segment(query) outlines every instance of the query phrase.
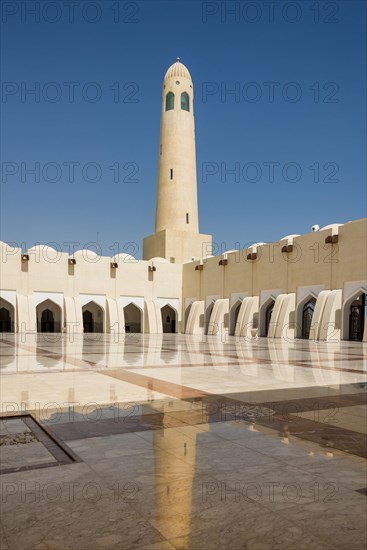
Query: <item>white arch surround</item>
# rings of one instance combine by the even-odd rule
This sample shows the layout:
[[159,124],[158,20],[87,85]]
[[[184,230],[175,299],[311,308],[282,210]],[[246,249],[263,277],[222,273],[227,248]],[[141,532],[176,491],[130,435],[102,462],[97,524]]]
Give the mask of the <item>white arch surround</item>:
[[70,333],[74,333],[83,334],[83,326],[82,309],[79,296],[74,297],[68,296],[64,296],[65,314],[65,320],[66,332]]
[[[105,307],[101,306],[97,301],[92,299],[81,305],[82,313],[83,329],[84,331],[84,325],[83,312],[84,314],[83,308],[90,305],[91,307],[95,306],[95,309],[97,313],[100,309],[102,312],[102,331],[100,332],[105,333],[106,331],[106,311]],[[93,317],[93,325],[94,323],[95,325],[96,321]],[[93,316],[93,311],[91,311],[91,312]],[[99,332],[97,331],[92,331],[95,332]],[[88,310],[88,308],[85,309]]]
[[318,333],[318,339],[330,342],[336,342],[340,341],[341,327],[342,289],[335,289],[329,291],[326,297]]
[[319,338],[321,325],[325,307],[328,297],[331,291],[329,290],[322,290],[318,295],[315,308],[310,331],[309,340],[317,341]]
[[140,296],[120,296],[118,300],[119,306],[122,309],[131,303],[135,305],[144,313],[144,297]]
[[81,316],[83,331],[84,332],[83,312],[83,308],[90,303],[94,303],[102,309],[102,316],[103,332],[106,332],[106,296],[102,295],[84,294],[80,294],[79,296],[81,311]]
[[[342,330],[341,339],[345,340],[349,340],[349,321],[350,307],[352,303],[359,295],[363,294],[367,294],[367,281],[356,281],[358,282],[346,283],[344,285],[342,311]],[[367,319],[365,318],[364,334],[362,341],[367,341]]]
[[124,327],[124,332],[128,331],[129,333],[130,331],[131,330],[127,330],[126,328],[129,315],[127,315],[128,312],[124,310],[128,308],[131,306],[138,312],[140,313],[140,319],[139,323],[135,323],[140,325],[140,330],[138,331],[131,331],[131,332],[137,332],[141,333],[143,332],[144,324],[144,310],[131,300],[129,303],[124,306],[123,305],[122,312],[124,319],[125,326]]
[[0,290],[0,298],[2,298],[11,304],[14,308],[16,311],[16,291],[10,290]]
[[27,295],[17,293],[17,307],[18,327],[18,331],[22,333],[31,333],[36,334],[37,332],[36,307],[34,302],[34,298],[33,294]]
[[84,306],[90,302],[94,302],[98,305],[105,311],[106,307],[106,296],[102,295],[92,294],[81,294],[80,295],[79,294],[80,304],[83,309]]
[[303,328],[303,311],[304,307],[307,303],[313,299],[315,300],[315,304],[316,306],[317,299],[317,295],[312,291],[310,291],[302,300],[301,302],[297,303],[296,308],[296,319],[295,334],[295,338],[299,338],[300,339],[302,338]]
[[195,298],[185,298],[183,315],[182,332],[186,334],[186,329],[188,328],[188,324],[190,313],[191,310],[194,303],[198,300],[197,297],[193,297]]
[[50,298],[46,297],[45,299],[36,303],[36,298],[35,301],[36,314],[37,326],[37,332],[44,332],[41,330],[42,314],[47,309],[52,312],[55,325],[53,332],[62,332],[63,328],[63,301],[61,302],[61,306],[55,301]]
[[176,298],[157,298],[156,301],[159,306],[160,309],[166,305],[167,305],[171,306],[176,312],[177,317],[178,315],[180,304],[180,300]]
[[253,336],[258,335],[259,331],[259,322],[258,318],[259,312],[259,296],[253,296],[251,297],[247,297],[243,299],[236,325],[235,332],[235,336],[240,338],[244,338],[246,342],[252,340]]
[[258,332],[259,336],[263,337],[267,337],[266,330],[266,312],[268,307],[273,300],[274,304],[275,304],[277,296],[283,293],[279,288],[275,290],[270,290],[262,291],[260,295],[259,314],[259,327]]
[[[178,331],[178,310],[175,309],[171,304],[167,303],[160,308],[162,320],[162,327],[163,333],[177,333]],[[175,320],[175,329],[174,331],[170,330],[164,330],[169,326],[173,327],[172,326],[172,320],[170,326],[169,324],[164,322],[164,318],[163,311],[165,308],[169,308],[174,313],[175,317],[174,322]]]
[[207,333],[209,335],[226,334],[228,333],[228,329],[226,321],[226,315],[228,318],[229,310],[229,298],[220,298],[214,302],[213,308],[211,312],[209,326],[208,324]]
[[17,325],[18,321],[17,316],[17,300],[16,291],[10,290],[0,290],[0,299],[3,299],[4,301],[9,303],[13,308],[14,320],[13,318],[14,326],[14,332],[18,332],[18,328]]
[[191,304],[191,308],[188,316],[187,323],[185,331],[186,334],[191,334],[202,335],[204,328],[204,300],[200,301],[196,301]]
[[[7,330],[4,330],[4,332],[9,332],[11,333],[16,332],[16,309],[13,304],[4,298],[5,297],[0,296],[0,309],[4,308],[8,311],[10,319],[10,329],[9,331],[7,326]],[[0,332],[3,332],[3,328],[2,326]],[[7,320],[6,323],[8,322]]]
[[[243,299],[239,297],[231,306],[229,312],[229,335],[235,335],[236,326],[243,300]],[[238,313],[236,318],[236,313],[238,307]]]
[[48,299],[56,304],[63,310],[64,298],[64,297],[63,293],[47,292],[35,292],[33,293],[35,305],[36,307],[44,301]]
[[205,297],[204,312],[204,333],[208,335],[208,330],[210,322],[211,313],[212,313],[215,301],[221,298],[221,296],[219,295],[211,295]]
[[124,333],[125,329],[124,314],[123,309],[120,308],[118,300],[111,298],[106,298],[107,308],[106,316],[107,320],[106,331],[108,333],[117,334]]
[[309,300],[314,299],[317,301],[318,296],[321,291],[324,290],[324,285],[316,285],[308,287],[301,287],[297,289],[296,309],[295,320],[296,324],[295,329],[295,338],[302,338],[302,321],[303,309],[305,305]]
[[144,327],[144,332],[152,334],[162,334],[163,330],[161,313],[159,305],[153,300],[146,300],[144,306],[144,316],[145,320]]

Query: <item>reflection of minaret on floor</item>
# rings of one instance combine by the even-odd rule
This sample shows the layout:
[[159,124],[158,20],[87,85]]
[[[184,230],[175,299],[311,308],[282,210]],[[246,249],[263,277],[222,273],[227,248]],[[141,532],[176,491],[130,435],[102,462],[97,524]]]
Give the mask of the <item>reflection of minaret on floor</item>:
[[178,60],[169,68],[164,78],[163,87],[159,154],[155,233],[144,239],[143,248],[143,259],[148,260],[154,257],[162,257],[172,262],[179,263],[211,254],[212,236],[199,233],[196,170],[195,133],[193,105],[193,83],[189,72],[185,66]]
[[[169,425],[173,420],[165,417],[164,413],[168,406],[163,404],[160,409],[163,414],[162,429],[153,431],[154,460],[155,476],[155,499],[156,503],[153,515],[158,529],[164,537],[170,540],[180,538],[180,549],[185,550],[191,548],[190,543],[191,526],[193,512],[194,486],[197,442],[195,432],[196,428],[191,426],[192,432],[191,437],[186,437],[183,432],[166,426],[165,422]],[[200,434],[202,435],[209,430],[209,424],[200,424]],[[201,495],[201,488],[199,484],[195,489],[195,495]],[[187,426],[186,430],[190,430],[190,426]]]

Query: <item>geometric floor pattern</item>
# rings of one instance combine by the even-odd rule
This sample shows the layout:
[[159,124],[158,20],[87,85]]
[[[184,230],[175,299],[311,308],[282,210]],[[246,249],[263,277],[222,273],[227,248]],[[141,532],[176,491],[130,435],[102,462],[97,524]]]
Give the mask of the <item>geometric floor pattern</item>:
[[366,390],[366,344],[349,342],[322,342],[257,339],[246,341],[232,337],[202,337],[170,334],[158,335],[68,335],[44,334],[23,336],[3,334],[1,342],[1,404],[0,441],[12,433],[26,434],[32,421],[70,458],[63,461],[37,441],[0,446],[5,464],[1,477],[1,549],[21,549],[193,549],[269,550],[276,549],[365,549],[366,537]]

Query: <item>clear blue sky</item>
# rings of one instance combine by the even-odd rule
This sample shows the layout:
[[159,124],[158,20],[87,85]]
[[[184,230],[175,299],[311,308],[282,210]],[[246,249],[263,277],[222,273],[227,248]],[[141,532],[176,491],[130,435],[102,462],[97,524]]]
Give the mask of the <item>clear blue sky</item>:
[[[110,255],[116,241],[122,251],[130,241],[138,244],[140,257],[142,238],[154,231],[157,164],[162,78],[178,55],[190,70],[194,82],[200,231],[213,234],[214,240],[230,250],[239,242],[274,241],[289,233],[307,233],[312,225],[354,220],[366,216],[366,110],[366,77],[365,73],[366,3],[355,0],[344,2],[279,2],[271,14],[263,2],[206,2],[120,2],[117,17],[115,1],[86,2],[77,0],[73,15],[63,2],[42,2],[39,17],[23,11],[36,3],[30,0],[26,2],[2,2],[2,121],[1,240],[31,246],[36,242],[78,243],[77,249],[98,238],[103,254]],[[23,170],[39,163],[40,181]],[[225,168],[240,170],[239,175],[225,173]],[[37,98],[24,92],[34,87],[37,91]],[[71,179],[71,162],[75,162],[75,178]],[[119,165],[120,181],[114,181]],[[225,94],[226,90],[235,89],[237,94]],[[236,14],[225,12],[235,6]],[[101,98],[93,102],[96,92]]]

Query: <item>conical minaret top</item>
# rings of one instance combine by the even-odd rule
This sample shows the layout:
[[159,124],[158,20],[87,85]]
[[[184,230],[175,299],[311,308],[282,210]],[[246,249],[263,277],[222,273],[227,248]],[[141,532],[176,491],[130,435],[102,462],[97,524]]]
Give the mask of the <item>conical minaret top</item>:
[[163,81],[159,155],[158,160],[158,178],[155,231],[158,232],[164,229],[198,233],[198,217],[197,194],[195,136],[193,105],[193,85],[190,73],[184,64],[177,58],[176,62],[170,66],[166,73]]

